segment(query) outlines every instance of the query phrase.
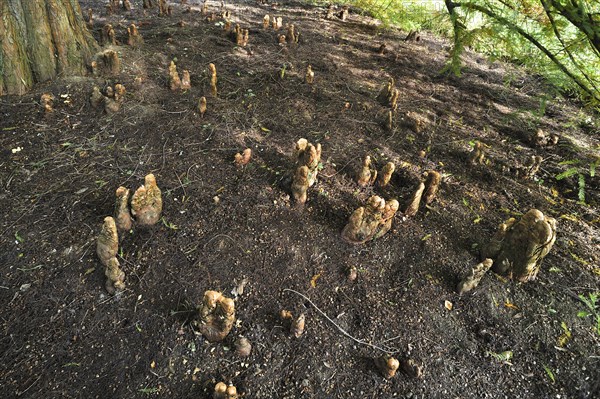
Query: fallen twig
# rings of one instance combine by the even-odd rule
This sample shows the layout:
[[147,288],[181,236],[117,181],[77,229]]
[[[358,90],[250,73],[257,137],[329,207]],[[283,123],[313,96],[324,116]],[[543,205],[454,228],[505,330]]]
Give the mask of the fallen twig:
[[[294,290],[286,288],[282,291],[289,291],[294,293],[300,296],[308,302],[324,317],[338,329],[342,334],[356,342],[362,345],[368,346],[381,351],[388,354],[392,354],[400,352],[398,349],[392,351],[385,349],[380,346],[372,344],[362,340],[356,338],[351,335],[337,324],[329,317],[319,308],[306,296],[301,293]],[[387,340],[386,343],[391,340]]]

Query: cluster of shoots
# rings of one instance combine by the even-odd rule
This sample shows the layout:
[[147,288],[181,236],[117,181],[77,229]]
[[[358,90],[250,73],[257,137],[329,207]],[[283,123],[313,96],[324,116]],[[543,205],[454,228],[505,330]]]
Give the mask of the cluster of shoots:
[[216,66],[212,63],[209,64],[210,81],[211,91],[211,95],[215,97],[217,96],[217,73]]
[[53,112],[53,105],[54,97],[52,94],[48,93],[43,93],[40,99],[40,102],[43,108],[45,113],[48,114]]
[[301,313],[298,317],[294,317],[291,311],[285,310],[280,310],[280,317],[283,322],[289,324],[289,328],[290,332],[294,337],[298,338],[304,333],[305,325],[305,314]]
[[375,364],[379,371],[385,378],[390,379],[394,377],[401,363],[396,359],[389,356],[385,355],[375,359]]
[[480,263],[473,267],[467,275],[462,278],[457,287],[457,292],[461,295],[470,291],[477,287],[483,277],[486,273],[491,267],[493,263],[493,259],[486,258]]
[[238,168],[242,168],[250,162],[252,154],[252,150],[250,148],[246,148],[242,153],[236,153],[234,157],[234,162]]
[[206,339],[210,342],[218,342],[223,340],[228,334],[232,328],[235,322],[235,305],[233,300],[224,296],[220,292],[214,291],[206,291],[199,309],[200,319],[198,325],[199,330]]
[[429,123],[428,118],[421,114],[416,112],[410,111],[405,112],[405,122],[411,130],[416,133],[420,133],[426,129]]
[[397,103],[399,95],[399,90],[395,86],[395,80],[391,77],[388,82],[382,89],[378,95],[377,99],[382,105],[390,107],[392,111],[395,111],[397,107]]
[[145,9],[149,9],[154,7],[153,1],[151,0],[143,0],[143,8]]
[[208,5],[206,0],[205,0],[202,6],[201,11],[201,15],[203,16],[207,16],[208,14]]
[[371,169],[371,162],[372,164],[371,157],[367,154],[363,160],[362,166],[357,176],[357,182],[359,186],[364,187],[371,185],[374,183],[377,177],[377,172],[375,169]]
[[270,17],[267,13],[263,18],[263,28],[264,30],[268,30],[270,26]]
[[113,27],[111,24],[107,24],[103,27],[101,35],[101,43],[104,45],[116,45],[116,35]]
[[543,158],[540,156],[531,156],[526,164],[524,165],[522,175],[525,179],[531,179],[535,177],[535,175],[539,172]]
[[539,272],[543,258],[549,253],[556,239],[556,228],[557,224],[555,219],[547,216],[537,209],[531,209],[518,221],[514,218],[509,219],[500,225],[496,234],[486,246],[482,248],[481,256],[484,260],[488,258],[493,260],[492,270],[496,273],[523,282],[533,280]]
[[249,37],[249,30],[240,28],[239,24],[236,24],[235,29],[234,27],[234,32],[236,44],[237,45],[241,47],[246,47],[248,43]]
[[106,217],[100,234],[97,240],[97,254],[102,264],[106,267],[105,274],[107,278],[106,289],[111,294],[123,289],[125,276],[116,257],[118,250],[118,231],[129,231],[132,226],[132,215],[136,218],[137,224],[154,224],[159,220],[163,202],[160,198],[160,191],[156,185],[154,175],[146,175],[146,183],[135,192],[131,200],[131,208],[130,210],[129,197],[130,191],[124,187],[119,187],[116,192],[115,217]]
[[484,158],[485,158],[484,147],[482,143],[478,141],[474,142],[474,147],[469,157],[469,162],[473,165],[483,164]]
[[119,58],[117,52],[113,50],[105,50],[97,54],[94,61],[92,61],[91,66],[92,72],[94,76],[109,75],[117,75],[120,71],[121,67],[121,63]]
[[127,29],[128,33],[128,39],[127,44],[134,47],[141,45],[144,41],[142,37],[139,33],[138,29],[136,25],[132,23]]
[[126,89],[124,85],[120,84],[116,84],[114,87],[108,86],[103,94],[97,86],[94,86],[90,99],[91,105],[95,108],[103,108],[107,114],[113,114],[119,111],[124,101],[126,93]]
[[158,16],[171,16],[172,12],[172,8],[169,4],[168,6],[167,0],[158,0],[159,12]]
[[400,361],[400,366],[403,372],[409,376],[415,378],[421,378],[423,375],[423,367],[412,359],[404,359]]
[[272,29],[274,30],[278,30],[282,28],[283,26],[283,21],[282,17],[274,17],[271,19]]
[[207,103],[206,96],[205,98],[204,96],[200,98],[198,102],[198,112],[203,119],[203,117],[207,110]]
[[86,22],[89,29],[92,29],[94,24],[93,13],[93,11],[90,7],[87,12],[87,20]]
[[106,286],[107,291],[111,294],[124,289],[125,274],[121,269],[117,257],[119,240],[117,231],[128,231],[132,228],[134,216],[136,222],[141,225],[149,225],[157,223],[160,218],[162,207],[161,190],[157,187],[154,175],[150,174],[145,177],[145,184],[137,189],[130,201],[130,191],[126,188],[121,186],[116,191],[115,215],[106,217],[100,234],[97,239],[96,251],[101,263],[105,266]]
[[329,4],[327,11],[326,16],[325,18],[329,20],[333,19],[335,14],[335,7],[333,4]]
[[305,82],[308,84],[313,84],[314,82],[315,75],[311,65],[309,64],[307,67],[305,75]]
[[416,42],[420,41],[420,35],[418,31],[414,30],[411,30],[404,40],[405,41],[416,41]]
[[349,8],[348,6],[344,6],[341,11],[340,11],[338,15],[339,17],[342,21],[346,21],[347,18],[349,14]]
[[547,135],[542,129],[538,129],[535,134],[531,135],[530,141],[532,145],[540,147],[545,146],[552,146],[558,144],[559,138],[558,134],[553,134]]
[[291,44],[298,43],[300,35],[300,33],[295,29],[295,25],[293,24],[289,24],[287,28],[287,32],[286,41]]
[[145,183],[136,190],[131,199],[131,213],[135,218],[138,225],[154,225],[160,220],[162,211],[162,198],[161,191],[157,186],[155,177],[152,173],[145,176]]
[[178,72],[177,67],[174,61],[171,61],[169,68],[169,86],[172,91],[179,90],[187,90],[191,89],[191,83],[190,74],[188,70],[184,70],[181,79]]
[[104,105],[105,113],[110,114],[115,113],[119,111],[121,106],[124,101],[126,93],[126,89],[124,85],[120,84],[116,84],[113,88],[107,86],[106,92],[107,96],[105,98]]
[[426,174],[426,178],[425,182],[420,182],[416,189],[411,196],[405,207],[404,215],[408,217],[412,217],[416,215],[422,201],[427,205],[433,202],[436,197],[440,182],[441,182],[441,175],[436,171],[428,171]]
[[313,186],[316,181],[320,166],[321,154],[321,145],[317,143],[316,147],[305,139],[301,138],[296,144],[293,155],[296,164],[293,176],[291,189],[295,204],[302,205],[307,201],[307,191],[309,187]]
[[238,399],[239,395],[238,395],[236,387],[232,385],[228,385],[223,382],[218,382],[215,386],[213,394],[213,399]]
[[131,4],[129,0],[122,0],[122,6],[123,10],[128,11],[130,11],[132,7],[131,8]]
[[366,187],[372,185],[377,181],[378,186],[383,188],[388,186],[392,176],[395,170],[395,165],[393,162],[389,162],[382,168],[381,173],[378,174],[377,170],[372,168],[372,164],[371,157],[367,154],[363,160],[362,166],[357,175],[357,181],[358,185],[362,187]]
[[384,188],[388,186],[392,176],[395,170],[395,165],[393,162],[389,162],[382,168],[381,173],[379,173],[377,182],[380,187]]
[[120,265],[117,258],[119,238],[118,237],[117,227],[113,218],[109,216],[104,219],[103,227],[97,239],[96,252],[101,262],[105,267],[105,275],[107,279],[105,286],[107,291],[111,294],[121,291],[125,288],[124,279],[125,281],[125,273],[120,269]]
[[393,219],[399,208],[399,204],[397,200],[393,199],[387,202],[382,198],[378,196],[371,196],[365,207],[360,207],[353,212],[349,219],[348,223],[344,228],[341,235],[344,240],[353,244],[362,244],[370,240],[379,238],[386,234],[391,228]]
[[110,15],[116,12],[118,12],[120,6],[119,5],[119,0],[109,0],[107,5],[106,6],[106,11],[108,15]]

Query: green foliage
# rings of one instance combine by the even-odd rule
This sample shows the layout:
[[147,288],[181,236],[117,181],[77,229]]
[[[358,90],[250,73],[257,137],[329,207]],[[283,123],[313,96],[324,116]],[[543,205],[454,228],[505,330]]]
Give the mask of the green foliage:
[[555,178],[558,181],[577,175],[577,187],[578,199],[580,203],[585,204],[585,196],[586,178],[586,174],[591,177],[595,177],[595,171],[597,166],[600,162],[600,159],[596,159],[596,160],[590,163],[589,167],[583,167],[579,166],[583,163],[581,160],[570,160],[564,161],[559,163],[559,165],[567,165],[572,166],[565,171],[556,175]]
[[454,44],[444,71],[460,75],[461,55],[467,47],[488,55],[493,59],[513,62],[527,67],[535,73],[541,74],[559,90],[567,94],[578,94],[591,105],[600,107],[600,68],[596,68],[600,61],[600,2],[593,0],[504,0],[426,1],[416,2],[412,0],[351,0],[341,3],[349,4],[382,21],[384,26],[395,25],[404,30],[426,30],[452,38]]
[[555,383],[556,381],[554,374],[550,368],[546,365],[543,365],[543,367],[548,377],[552,383]]
[[578,312],[577,316],[581,318],[585,318],[590,317],[595,321],[595,329],[597,334],[600,335],[600,292],[596,292],[594,293],[589,293],[587,297],[585,295],[581,294],[578,296],[581,302],[585,304],[587,309]]

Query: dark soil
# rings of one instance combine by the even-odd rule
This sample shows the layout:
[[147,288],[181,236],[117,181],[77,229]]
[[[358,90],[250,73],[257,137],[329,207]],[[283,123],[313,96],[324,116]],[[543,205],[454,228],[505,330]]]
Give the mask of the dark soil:
[[[540,79],[514,67],[468,53],[461,78],[440,75],[450,44],[423,33],[419,42],[404,42],[405,32],[380,29],[372,19],[352,13],[347,22],[324,20],[325,9],[293,3],[279,6],[248,4],[227,5],[233,20],[250,30],[250,46],[243,50],[223,34],[219,21],[205,22],[197,1],[190,1],[191,13],[174,4],[173,16],[159,18],[155,9],[145,13],[139,1],[131,1],[136,9],[107,17],[102,2],[84,0],[81,8],[94,7],[96,37],[107,20],[114,25],[119,40],[125,42],[127,25],[136,21],[146,44],[137,49],[118,45],[124,71],[116,78],[66,77],[37,86],[28,95],[0,99],[0,219],[1,311],[0,382],[4,398],[210,398],[216,381],[232,382],[246,398],[600,398],[600,340],[593,317],[577,317],[586,307],[578,296],[600,291],[599,214],[599,177],[590,177],[589,166],[600,151],[598,120],[580,110],[579,105],[554,94]],[[535,281],[521,285],[489,273],[475,290],[461,297],[454,291],[458,281],[478,260],[478,248],[492,237],[499,223],[534,207],[558,219],[558,238]],[[104,292],[104,271],[95,254],[95,241],[105,216],[112,214],[116,187],[137,188],[150,171],[155,174],[164,196],[164,223],[122,235],[119,259],[126,274],[127,290],[115,298]],[[358,247],[347,244],[339,236],[350,214],[374,193],[405,202],[426,169],[444,173],[438,200],[409,220],[398,214],[392,230],[382,238]],[[228,295],[245,278],[249,284],[236,301],[238,323],[223,343],[210,344],[193,330],[194,311],[206,289],[219,290]],[[323,144],[323,168],[303,210],[293,207],[285,183],[293,144],[301,137]],[[354,179],[363,155],[370,154],[379,170],[390,159],[399,166],[389,189],[360,189]],[[87,101],[94,85],[102,87],[122,82],[129,90],[122,110],[108,117]],[[373,364],[384,351],[415,360],[425,368],[421,380],[402,373],[384,380]],[[387,131],[381,124],[387,110],[374,99],[389,77],[394,77],[401,92],[394,131]],[[299,44],[279,46],[274,30],[262,31],[262,16],[268,12],[296,25],[301,34]],[[191,70],[192,89],[182,93],[169,91],[167,66],[176,57],[179,70]],[[306,314],[306,331],[300,338],[293,338],[278,316],[280,309]],[[535,154],[545,158],[536,179],[518,179],[512,171]],[[585,204],[578,203],[578,175],[556,181],[555,176],[573,166],[564,161],[576,161],[584,180]],[[557,146],[535,147],[527,139],[538,129],[561,135]],[[474,139],[486,144],[486,164],[472,167],[467,159]],[[426,130],[416,133],[402,120],[408,110],[429,119]],[[254,348],[249,358],[239,358],[232,348],[236,336],[248,337]],[[253,148],[253,159],[244,170],[235,167],[232,156],[247,147]],[[208,63],[218,67],[219,98],[209,97]],[[55,95],[55,112],[45,117],[38,99],[45,91]],[[196,112],[197,100],[208,96],[208,112],[202,120]],[[303,83],[306,65],[314,66],[315,85]],[[346,270],[358,267],[358,279],[349,282]],[[381,41],[388,45],[385,56],[376,54]],[[560,344],[564,324],[572,337]],[[142,87],[134,87],[135,76],[143,77]],[[332,322],[357,339],[345,337]],[[210,1],[210,11],[218,11],[218,4]]]

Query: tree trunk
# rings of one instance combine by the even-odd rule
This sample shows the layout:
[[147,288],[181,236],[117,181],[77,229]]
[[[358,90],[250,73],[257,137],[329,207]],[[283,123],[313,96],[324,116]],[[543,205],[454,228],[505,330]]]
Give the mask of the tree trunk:
[[0,0],[0,94],[23,94],[35,83],[51,79],[59,75],[84,74],[97,46],[96,42],[85,26],[78,0]]

